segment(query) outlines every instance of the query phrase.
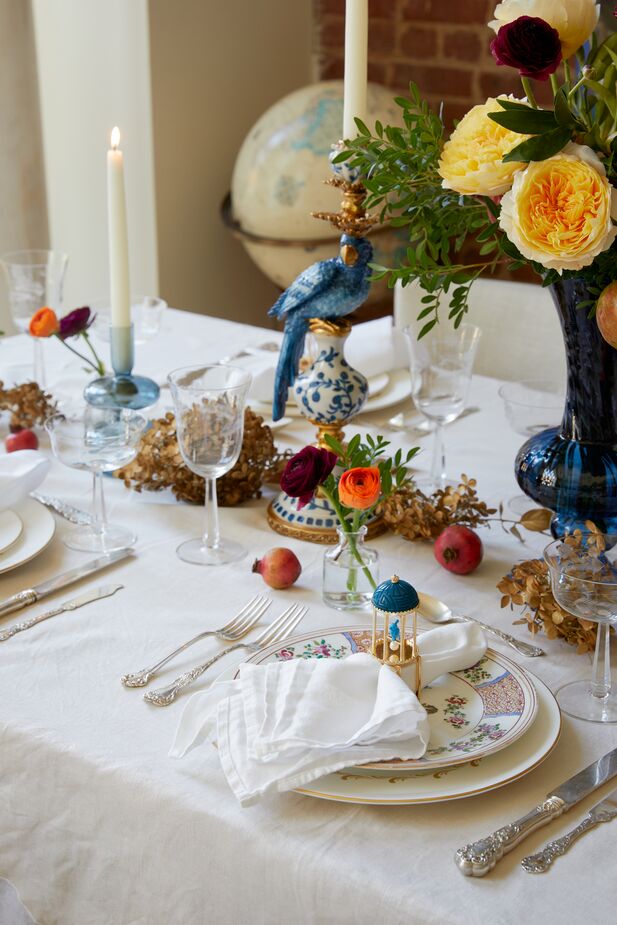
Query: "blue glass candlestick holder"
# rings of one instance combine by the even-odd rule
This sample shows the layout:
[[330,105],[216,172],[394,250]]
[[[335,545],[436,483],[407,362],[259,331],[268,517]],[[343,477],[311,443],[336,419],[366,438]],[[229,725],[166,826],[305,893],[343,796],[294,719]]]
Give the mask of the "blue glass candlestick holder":
[[132,325],[121,327],[110,325],[110,343],[111,359],[114,375],[103,377],[90,382],[84,391],[84,397],[87,402],[95,407],[120,408],[139,410],[155,404],[159,397],[160,391],[159,386],[150,378],[133,375],[132,370],[134,362],[134,330]]

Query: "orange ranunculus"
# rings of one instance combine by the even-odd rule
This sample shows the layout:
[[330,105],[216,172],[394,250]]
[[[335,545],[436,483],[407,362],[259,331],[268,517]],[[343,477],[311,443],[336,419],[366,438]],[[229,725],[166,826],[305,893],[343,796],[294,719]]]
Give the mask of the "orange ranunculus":
[[50,307],[41,307],[33,316],[30,322],[29,329],[30,334],[35,337],[49,337],[57,333],[59,329],[59,322],[55,313]]
[[378,500],[381,494],[381,488],[380,473],[377,467],[358,467],[347,470],[343,473],[338,484],[338,493],[340,502],[346,507],[361,510],[365,510],[373,506]]

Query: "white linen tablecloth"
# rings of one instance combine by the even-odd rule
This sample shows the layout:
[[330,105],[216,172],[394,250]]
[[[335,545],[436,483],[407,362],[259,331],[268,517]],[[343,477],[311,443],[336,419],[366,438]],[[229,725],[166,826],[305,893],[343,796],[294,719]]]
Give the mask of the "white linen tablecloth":
[[[304,566],[300,581],[288,592],[273,592],[276,612],[292,600],[311,604],[301,629],[368,621],[368,617],[343,617],[320,602],[322,547],[279,538],[265,526],[265,499],[221,511],[222,530],[243,540],[250,552],[244,561],[214,571],[182,563],[174,553],[179,542],[201,530],[203,511],[190,506],[146,501],[116,481],[105,480],[110,518],[137,527],[137,558],[29,609],[32,615],[99,584],[118,580],[126,585],[114,598],[56,618],[9,641],[0,647],[0,875],[10,879],[40,925],[182,925],[259,923],[381,923],[387,925],[456,925],[580,923],[591,913],[598,925],[613,923],[617,901],[617,881],[613,875],[617,822],[587,835],[545,875],[532,877],[520,869],[520,858],[573,826],[599,797],[595,795],[548,827],[539,830],[481,881],[461,877],[453,862],[454,849],[522,815],[567,776],[617,744],[617,729],[565,719],[561,741],[547,761],[524,779],[485,795],[443,804],[389,808],[324,802],[291,793],[242,810],[225,784],[215,749],[196,749],[180,762],[167,755],[185,698],[165,710],[147,706],[138,690],[125,690],[118,680],[123,673],[145,667],[199,630],[218,627],[253,594],[267,589],[250,570],[252,557],[281,542],[294,548]],[[419,588],[504,629],[511,629],[512,614],[501,610],[495,584],[515,560],[541,551],[545,538],[528,534],[524,548],[497,526],[482,532],[486,557],[475,575],[457,578],[435,563],[431,547],[388,535],[373,542],[380,552],[382,578],[396,571]],[[475,475],[482,499],[495,502],[517,493],[511,466],[521,439],[506,426],[495,380],[476,378],[469,401],[483,410],[446,428],[449,472]],[[213,361],[244,346],[272,339],[272,332],[204,317],[169,311],[158,339],[137,349],[137,370],[160,379],[175,366]],[[68,525],[58,519],[57,536],[45,552],[24,567],[0,577],[0,598],[88,559],[60,542]],[[559,641],[539,637],[547,658],[519,661],[553,687],[590,673],[590,661]],[[54,463],[42,490],[82,507],[89,503],[90,477]],[[85,381],[60,344],[46,344],[50,385]],[[30,362],[31,344],[23,337],[0,342],[0,379],[9,374],[8,365]],[[173,662],[163,678],[169,679],[218,649],[219,643],[207,639]],[[296,423],[276,436],[279,443],[300,447],[312,432]],[[425,438],[417,466],[428,466],[430,439]],[[523,626],[512,631],[527,639]]]

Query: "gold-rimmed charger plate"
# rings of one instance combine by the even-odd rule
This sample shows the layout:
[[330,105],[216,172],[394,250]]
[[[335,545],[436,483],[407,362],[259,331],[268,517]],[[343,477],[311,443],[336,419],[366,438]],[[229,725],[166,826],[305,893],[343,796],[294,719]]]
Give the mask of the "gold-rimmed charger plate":
[[[406,770],[402,763],[349,768],[328,775],[313,782],[306,788],[297,788],[297,792],[323,799],[345,802],[390,805],[405,805],[437,802],[468,797],[496,789],[527,774],[547,758],[557,743],[561,732],[561,713],[554,697],[546,685],[536,677],[517,666],[535,692],[534,721],[528,724],[525,732],[507,748],[462,763],[439,767],[429,766],[420,770]],[[308,633],[285,641],[284,645],[270,646],[251,657],[249,661],[259,663],[276,658],[298,657],[297,646],[311,640],[304,657],[344,657],[345,641],[339,646],[340,652],[332,647],[335,637],[351,628],[346,627]],[[238,671],[231,669],[228,676],[233,677]],[[323,643],[323,652],[317,651]]]
[[531,772],[547,758],[556,746],[561,732],[561,714],[555,699],[548,687],[537,678],[533,677],[538,699],[538,709],[536,719],[530,730],[509,748],[488,757],[462,765],[435,770],[403,772],[380,771],[357,768],[346,769],[320,778],[305,788],[298,788],[296,792],[322,799],[360,804],[401,805],[426,804],[470,797],[492,791],[516,780]]
[[32,499],[27,499],[17,506],[16,510],[23,524],[23,530],[16,542],[8,549],[4,553],[0,553],[0,574],[7,572],[29,562],[42,552],[53,539],[55,532],[55,522],[51,513],[40,503]]
[[[419,759],[394,760],[368,764],[363,767],[389,771],[439,769],[480,759],[510,746],[530,728],[535,719],[537,704],[535,688],[525,671],[505,655],[488,648],[479,663],[459,671],[445,674],[422,689],[420,699],[427,711],[430,728],[430,741],[425,754]],[[304,633],[285,640],[284,645],[276,644],[265,647],[246,660],[254,664],[295,659],[343,658],[358,651],[371,651],[371,627],[340,626]]]

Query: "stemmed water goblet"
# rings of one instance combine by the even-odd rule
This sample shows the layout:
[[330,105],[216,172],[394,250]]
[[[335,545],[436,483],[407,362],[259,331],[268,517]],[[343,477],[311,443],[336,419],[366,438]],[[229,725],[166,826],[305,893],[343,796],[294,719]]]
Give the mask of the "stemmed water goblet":
[[479,328],[471,324],[462,324],[457,328],[438,324],[419,340],[416,326],[409,326],[404,329],[409,347],[412,396],[418,409],[427,419],[435,424],[432,462],[430,478],[416,480],[417,485],[427,494],[439,488],[444,488],[447,484],[443,427],[457,419],[465,408],[471,383],[472,369],[481,333]]
[[556,698],[562,710],[570,716],[592,722],[605,723],[617,723],[617,694],[611,687],[610,654],[610,626],[617,624],[617,535],[589,533],[583,534],[578,545],[574,537],[554,541],[544,550],[544,558],[549,570],[553,594],[559,606],[577,618],[597,623],[597,635],[591,679],[568,682],[556,691]]
[[[499,394],[503,401],[507,419],[512,429],[523,437],[528,438],[546,429],[559,426],[563,415],[564,399],[564,388],[562,383],[546,379],[535,379],[506,383],[500,387]],[[513,496],[508,503],[512,511],[520,515],[536,504],[524,494]]]
[[[0,259],[7,282],[10,311],[14,322],[21,333],[28,333],[30,320],[36,311],[44,306],[52,308],[58,316],[62,309],[64,279],[69,258],[64,253],[46,250],[22,250],[4,254]],[[33,337],[34,360],[33,365],[34,379],[42,389],[46,386],[43,352],[43,338]]]
[[[164,312],[168,304],[162,299],[152,296],[137,295],[131,297],[131,316],[134,328],[134,343],[136,347],[140,346],[154,339],[159,333]],[[110,299],[99,299],[89,303],[94,316],[92,328],[93,333],[103,341],[109,344],[111,337],[110,328],[111,320]]]
[[57,458],[68,467],[91,472],[93,477],[92,506],[91,524],[71,528],[64,541],[68,547],[82,551],[106,553],[134,545],[137,538],[132,530],[108,523],[104,497],[103,475],[121,468],[131,462],[136,456],[140,439],[147,425],[146,419],[135,411],[116,409],[101,409],[88,406],[78,413],[56,414],[46,420],[45,427],[49,435],[53,451]]
[[246,554],[246,549],[237,542],[220,537],[217,501],[216,479],[230,470],[238,460],[242,446],[245,404],[252,377],[244,370],[233,366],[211,365],[179,369],[169,374],[168,379],[175,409],[177,438],[181,454],[188,468],[205,479],[205,528],[202,536],[182,543],[177,549],[178,556],[184,561],[196,564],[216,566],[238,560]]

